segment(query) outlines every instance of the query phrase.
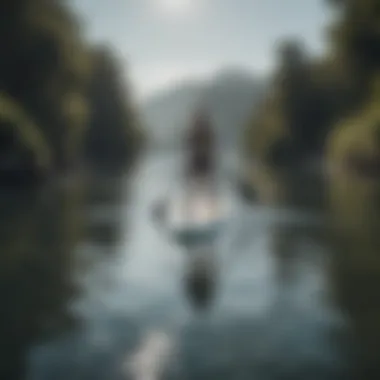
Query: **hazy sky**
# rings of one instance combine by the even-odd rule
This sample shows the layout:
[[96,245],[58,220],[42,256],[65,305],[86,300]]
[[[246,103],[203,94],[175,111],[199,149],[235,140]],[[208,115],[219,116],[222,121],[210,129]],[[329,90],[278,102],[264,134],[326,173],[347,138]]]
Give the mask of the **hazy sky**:
[[87,31],[89,38],[110,43],[116,47],[126,63],[129,77],[139,97],[144,97],[159,89],[169,86],[173,82],[184,78],[206,76],[218,69],[227,66],[241,66],[259,72],[268,71],[273,64],[275,43],[283,36],[301,36],[306,42],[310,49],[317,52],[323,47],[323,27],[328,19],[327,12],[322,0],[72,0],[87,24]]

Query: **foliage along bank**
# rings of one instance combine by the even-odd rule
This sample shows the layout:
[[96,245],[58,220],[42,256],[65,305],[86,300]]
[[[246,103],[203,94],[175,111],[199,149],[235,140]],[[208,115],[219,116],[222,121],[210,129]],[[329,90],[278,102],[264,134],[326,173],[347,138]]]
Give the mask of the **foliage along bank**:
[[122,76],[122,70],[115,55],[111,50],[90,45],[83,37],[82,23],[65,2],[58,0],[18,0],[0,2],[0,49],[2,57],[0,61],[0,182],[34,183],[37,179],[46,177],[53,173],[67,173],[84,164],[94,170],[105,167],[121,169],[132,162],[142,141],[142,135],[131,100],[128,96],[128,88]]
[[326,2],[334,14],[334,21],[327,31],[329,38],[325,55],[321,57],[310,57],[304,46],[297,41],[285,41],[279,49],[277,68],[273,76],[270,90],[260,109],[251,119],[244,134],[244,150],[248,157],[264,163],[279,166],[293,167],[310,159],[327,156],[333,163],[357,162],[359,157],[351,152],[360,151],[360,166],[371,171],[376,167],[377,175],[380,175],[380,138],[380,116],[377,110],[380,105],[379,86],[374,85],[380,73],[380,3],[376,0],[331,0]]

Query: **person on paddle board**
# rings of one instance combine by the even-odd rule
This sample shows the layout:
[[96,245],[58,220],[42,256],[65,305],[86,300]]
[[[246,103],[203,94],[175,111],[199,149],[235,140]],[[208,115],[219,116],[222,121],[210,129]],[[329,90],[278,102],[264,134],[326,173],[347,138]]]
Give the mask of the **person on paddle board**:
[[209,115],[205,109],[201,107],[196,114],[185,136],[185,168],[184,172],[185,180],[185,193],[186,200],[184,204],[185,210],[189,217],[205,218],[199,214],[209,213],[213,213],[215,198],[215,172],[216,138]]

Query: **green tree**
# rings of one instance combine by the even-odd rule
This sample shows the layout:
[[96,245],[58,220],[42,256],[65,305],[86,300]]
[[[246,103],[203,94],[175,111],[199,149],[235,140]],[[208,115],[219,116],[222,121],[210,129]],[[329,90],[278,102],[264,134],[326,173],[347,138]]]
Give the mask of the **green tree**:
[[374,77],[380,68],[380,4],[378,0],[329,0],[328,2],[335,8],[337,15],[337,20],[333,25],[330,31],[332,44],[333,56],[336,65],[343,74],[347,89],[346,94],[347,108],[351,110],[359,109],[367,101],[371,95],[371,84]]
[[140,133],[136,114],[133,108],[129,89],[123,76],[123,71],[112,51],[102,47],[93,50],[93,69],[89,91],[89,100],[92,112],[90,117],[89,126],[85,138],[85,152],[86,158],[91,165],[97,167],[117,167],[121,168],[127,166],[132,162],[140,143],[141,134]]
[[247,150],[267,163],[293,164],[311,156],[322,156],[327,139],[331,135],[328,142],[336,148],[328,148],[328,151],[335,150],[337,154],[329,153],[329,157],[336,157],[352,150],[356,140],[362,152],[367,145],[368,153],[373,151],[373,135],[378,118],[373,110],[377,109],[379,98],[373,98],[372,88],[373,83],[380,70],[380,2],[376,0],[331,0],[326,2],[336,11],[336,18],[329,30],[331,46],[326,55],[312,60],[306,55],[302,46],[292,41],[286,42],[279,49],[278,66],[267,98],[258,114],[254,115],[245,135]]
[[22,108],[8,96],[4,93],[0,93],[0,151],[2,167],[4,170],[8,162],[14,170],[16,165],[21,171],[25,169],[26,165],[30,165],[37,170],[44,171],[48,170],[51,164],[51,152],[49,146],[40,130]]
[[286,163],[294,163],[296,158],[306,153],[315,153],[320,147],[320,142],[324,137],[325,132],[320,126],[320,119],[326,116],[321,113],[323,106],[324,94],[318,86],[315,77],[315,68],[301,44],[295,41],[286,41],[280,46],[278,67],[273,79],[269,93],[262,106],[261,111],[258,115],[254,115],[252,122],[248,127],[248,140],[250,144],[253,140],[253,149],[262,160],[275,164]]
[[[48,165],[52,172],[62,173],[78,167],[79,160],[85,158],[93,167],[111,164],[122,166],[126,163],[131,163],[143,138],[131,100],[128,87],[123,86],[123,75],[116,58],[110,50],[89,46],[83,39],[80,21],[64,0],[5,0],[0,3],[0,50],[1,54],[0,67],[0,121],[2,128],[0,147],[2,157],[18,157],[15,161],[19,166],[13,170],[18,170],[22,162],[28,161],[27,155],[33,156],[34,167],[23,166],[25,173],[39,168],[39,160],[50,161]],[[27,148],[22,150],[21,145]]]
[[380,95],[379,87],[380,80],[375,83],[372,99],[363,109],[352,116],[345,119],[335,126],[330,135],[326,149],[329,160],[341,168],[346,170],[355,172],[373,177],[380,175],[380,111],[379,107]]
[[53,163],[56,168],[63,169],[69,165],[73,155],[71,148],[73,141],[78,138],[86,124],[86,105],[84,93],[89,62],[85,46],[82,41],[77,20],[67,7],[65,2],[57,0],[20,0],[16,1],[3,1],[0,5],[0,50],[2,54],[0,65],[0,90],[10,95],[29,114],[31,118],[38,126],[52,148]]

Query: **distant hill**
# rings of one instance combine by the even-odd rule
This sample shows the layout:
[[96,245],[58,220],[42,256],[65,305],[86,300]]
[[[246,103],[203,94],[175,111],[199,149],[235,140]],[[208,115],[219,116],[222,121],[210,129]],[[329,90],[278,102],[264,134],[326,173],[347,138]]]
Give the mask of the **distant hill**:
[[225,144],[234,144],[251,113],[254,112],[254,107],[263,97],[266,87],[265,79],[255,78],[252,74],[240,69],[230,69],[220,71],[208,81],[191,81],[179,84],[148,99],[142,107],[142,118],[147,129],[151,134],[153,143],[160,146],[174,146],[178,144],[185,128],[190,124],[193,113],[201,106],[208,108],[221,142]]

